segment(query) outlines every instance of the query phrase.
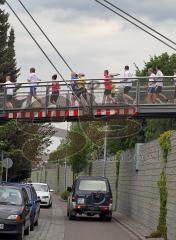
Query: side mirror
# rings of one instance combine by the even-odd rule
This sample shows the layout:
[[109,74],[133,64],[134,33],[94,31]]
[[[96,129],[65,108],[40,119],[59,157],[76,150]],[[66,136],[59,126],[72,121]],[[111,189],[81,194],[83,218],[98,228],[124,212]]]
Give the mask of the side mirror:
[[26,202],[26,207],[30,208],[32,205],[31,201],[30,203],[29,201],[27,204]]
[[67,190],[68,192],[72,192],[72,188],[71,187],[67,187]]
[[52,189],[50,189],[50,192],[53,193],[55,191]]

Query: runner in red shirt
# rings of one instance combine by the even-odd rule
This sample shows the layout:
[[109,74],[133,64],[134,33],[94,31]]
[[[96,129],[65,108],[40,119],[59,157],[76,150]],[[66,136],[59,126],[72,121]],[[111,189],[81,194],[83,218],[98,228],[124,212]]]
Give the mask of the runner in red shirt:
[[113,87],[111,78],[114,76],[110,75],[108,70],[105,70],[104,73],[104,83],[105,89],[103,98],[103,102],[102,104],[108,103],[112,103],[110,102],[114,103],[114,99],[112,97],[112,91]]
[[60,90],[60,86],[58,81],[56,81],[57,79],[57,75],[56,74],[52,76],[52,92],[51,96],[50,101],[52,104],[57,104],[57,100],[58,100]]

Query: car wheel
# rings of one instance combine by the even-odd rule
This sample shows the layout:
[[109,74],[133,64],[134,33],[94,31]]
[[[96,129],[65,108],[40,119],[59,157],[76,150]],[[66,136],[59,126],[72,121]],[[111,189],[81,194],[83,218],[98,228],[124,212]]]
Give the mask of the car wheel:
[[20,234],[18,235],[17,240],[23,240],[24,238],[24,225],[22,225]]
[[69,220],[76,220],[76,213],[72,212],[74,211],[69,211]]
[[34,231],[34,222],[33,222],[30,227],[30,231]]
[[34,224],[34,226],[38,226],[39,224],[39,220],[37,218],[37,220]]
[[111,222],[112,220],[112,213],[110,211],[109,213],[105,215],[105,219],[106,221]]
[[29,235],[30,231],[30,224],[27,228],[27,229],[24,230],[24,234],[27,235]]
[[52,201],[50,204],[50,208],[52,208]]

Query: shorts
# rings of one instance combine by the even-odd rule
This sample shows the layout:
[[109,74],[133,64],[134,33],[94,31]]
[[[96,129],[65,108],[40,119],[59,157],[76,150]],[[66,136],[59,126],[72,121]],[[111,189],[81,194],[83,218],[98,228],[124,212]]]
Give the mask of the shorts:
[[36,94],[36,87],[35,86],[31,86],[30,89],[30,93],[28,93],[32,96],[35,96]]
[[50,100],[50,102],[54,102],[52,101],[57,102],[59,96],[59,92],[52,92]]
[[148,87],[148,93],[156,93],[156,91],[155,87]]
[[13,97],[13,95],[6,95],[6,100],[7,102],[11,102]]
[[111,95],[111,89],[105,89],[104,94],[106,96]]
[[158,94],[162,92],[162,86],[156,86],[155,90],[156,94]]
[[129,86],[125,86],[124,90],[124,94],[128,94],[128,93],[131,89],[131,87]]

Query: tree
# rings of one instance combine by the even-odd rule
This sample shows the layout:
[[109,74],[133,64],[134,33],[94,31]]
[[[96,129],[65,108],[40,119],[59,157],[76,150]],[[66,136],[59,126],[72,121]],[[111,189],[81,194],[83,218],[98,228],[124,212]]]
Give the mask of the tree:
[[12,159],[14,163],[12,168],[9,171],[9,181],[20,181],[30,177],[31,173],[31,169],[32,163],[37,157],[44,153],[44,152],[51,142],[51,137],[54,133],[51,126],[48,124],[43,125],[35,124],[34,125],[30,124],[19,123],[15,121],[11,121],[6,124],[0,126],[0,152],[3,151],[4,153],[4,158],[8,157]]
[[[5,10],[0,9],[0,54],[0,83],[2,83],[4,82],[4,78],[7,73],[11,73],[12,75],[12,79],[15,81],[19,74],[20,69],[17,69],[16,66],[15,52],[14,47],[15,37],[14,30],[9,28],[11,27],[10,26],[8,22],[9,14],[4,11]],[[0,4],[4,4],[6,2],[2,0],[0,2]]]
[[16,56],[14,47],[15,39],[15,35],[14,30],[15,29],[11,28],[8,41],[7,46],[7,50],[5,55],[7,56],[5,56],[7,63],[6,61],[6,66],[5,71],[6,73],[10,73],[13,77],[12,78],[13,81],[17,81],[16,80],[19,75],[19,73],[20,69],[17,69],[16,62]]

